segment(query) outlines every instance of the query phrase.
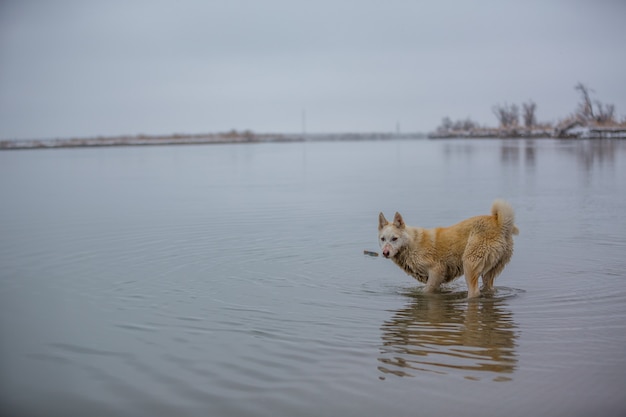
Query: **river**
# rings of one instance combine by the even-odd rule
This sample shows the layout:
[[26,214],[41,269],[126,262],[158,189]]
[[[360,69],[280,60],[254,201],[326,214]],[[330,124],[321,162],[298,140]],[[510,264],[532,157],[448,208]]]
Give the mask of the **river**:
[[[206,145],[0,151],[0,407],[5,415],[62,416],[454,416],[623,416],[626,412],[626,153],[626,140],[448,139]],[[363,250],[377,251],[378,213],[401,212],[407,224],[425,227],[449,225],[470,216],[488,213],[494,198],[504,198],[513,205],[519,230],[512,259],[496,282],[496,293],[468,303],[462,277],[435,295],[422,295],[420,285],[388,260],[364,255]]]

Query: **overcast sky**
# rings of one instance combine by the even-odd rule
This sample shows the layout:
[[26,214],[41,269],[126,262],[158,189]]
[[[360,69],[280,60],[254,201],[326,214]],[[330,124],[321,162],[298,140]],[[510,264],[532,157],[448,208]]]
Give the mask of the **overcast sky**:
[[249,129],[258,132],[302,132],[305,111],[307,132],[390,132],[399,127],[404,132],[435,130],[445,115],[455,119],[470,117],[481,124],[497,125],[491,109],[494,104],[536,101],[539,121],[554,121],[574,111],[579,97],[573,87],[579,80],[595,90],[594,98],[615,105],[620,118],[626,115],[626,0],[421,1],[370,0],[181,0],[177,1],[143,0],[0,0],[0,139],[75,137],[104,135],[194,133]]

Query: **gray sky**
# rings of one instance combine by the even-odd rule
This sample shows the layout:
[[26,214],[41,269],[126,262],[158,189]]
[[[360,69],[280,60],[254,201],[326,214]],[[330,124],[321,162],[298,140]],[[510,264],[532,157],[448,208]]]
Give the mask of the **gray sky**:
[[626,0],[428,1],[370,0],[182,0],[178,1],[146,0],[0,0],[0,139],[43,138],[128,134],[200,133],[250,129],[256,132],[301,132],[304,109],[307,132],[342,132],[395,131],[398,122],[402,131],[433,131],[445,115],[455,119],[469,117],[482,124],[497,125],[491,109],[494,104],[535,100],[540,121],[554,121],[574,111],[578,98],[574,85],[581,80],[595,91],[594,98],[615,105],[620,118],[626,115]]

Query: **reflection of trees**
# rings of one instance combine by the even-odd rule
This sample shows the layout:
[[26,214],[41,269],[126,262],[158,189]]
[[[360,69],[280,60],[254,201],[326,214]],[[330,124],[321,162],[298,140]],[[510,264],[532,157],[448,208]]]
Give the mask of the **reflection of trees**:
[[513,164],[517,165],[519,162],[520,149],[519,148],[519,141],[503,141],[501,145],[501,162],[506,165],[513,165]]
[[[626,151],[625,141],[620,139],[606,139],[509,139],[493,140],[494,145],[498,147],[500,163],[502,168],[510,168],[516,170],[521,166],[528,170],[533,170],[539,162],[545,161],[546,164],[559,164],[563,158],[557,158],[564,154],[573,157],[582,172],[590,172],[598,168],[611,168],[620,154]],[[460,157],[465,157],[470,167],[490,161],[481,151],[489,149],[480,142],[470,140],[460,140],[444,142],[443,149],[443,154],[447,163],[458,163]]]
[[409,304],[395,313],[391,318],[382,325],[382,343],[379,370],[384,373],[402,376],[413,376],[415,370],[439,373],[458,372],[468,379],[478,379],[482,376],[488,375],[495,380],[509,380],[505,375],[515,371],[517,361],[515,353],[516,326],[512,318],[512,313],[504,308],[502,300],[488,298],[470,302],[452,298],[448,295],[418,296]]
[[535,144],[533,140],[529,140],[525,141],[525,162],[527,166],[534,167],[535,165]]
[[618,143],[621,144],[620,140],[604,139],[589,139],[587,140],[573,140],[572,142],[573,146],[563,148],[567,151],[574,154],[580,166],[582,166],[586,171],[590,171],[592,167],[596,164],[601,166],[606,165],[613,165],[614,163]]
[[505,140],[501,142],[500,155],[500,159],[503,165],[515,165],[519,164],[521,155],[524,154],[524,162],[526,166],[533,168],[535,165],[536,154],[535,156],[535,141],[532,139],[515,139],[517,140],[507,141]]

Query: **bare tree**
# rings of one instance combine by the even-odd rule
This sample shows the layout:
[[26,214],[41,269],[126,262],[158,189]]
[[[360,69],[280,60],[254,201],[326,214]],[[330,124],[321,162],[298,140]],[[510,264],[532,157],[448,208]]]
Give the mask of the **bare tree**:
[[615,106],[612,104],[605,104],[595,99],[595,108],[589,93],[594,91],[585,85],[579,82],[575,87],[576,90],[580,91],[582,100],[577,109],[576,116],[581,122],[594,122],[602,124],[615,123]]
[[441,123],[440,128],[442,130],[448,131],[452,129],[453,125],[453,123],[449,116],[447,116],[443,118]]
[[469,117],[464,120],[460,120],[454,121],[449,117],[444,117],[440,125],[437,129],[438,131],[443,133],[457,131],[470,131],[474,129],[478,129],[480,127],[479,124],[470,119]]
[[515,104],[509,105],[506,103],[503,105],[499,105],[493,106],[492,110],[499,122],[502,128],[509,128],[516,127],[519,123],[519,107]]
[[471,118],[467,118],[464,120],[460,119],[453,123],[453,129],[459,131],[469,131],[478,127],[478,124],[470,119]]
[[537,124],[535,113],[537,107],[536,103],[531,100],[526,103],[522,104],[523,115],[524,125],[528,130]]
[[462,123],[463,129],[467,131],[475,129],[479,127],[478,123],[477,123],[473,121],[468,117]]
[[597,122],[602,124],[613,123],[615,122],[615,106],[612,104],[604,104],[598,101],[596,101],[597,112],[596,113],[595,119]]
[[582,98],[582,102],[578,105],[577,115],[583,120],[587,121],[594,120],[595,118],[593,110],[593,105],[590,96],[590,92],[594,91],[590,89],[587,86],[580,82],[575,86],[575,90],[580,91]]

